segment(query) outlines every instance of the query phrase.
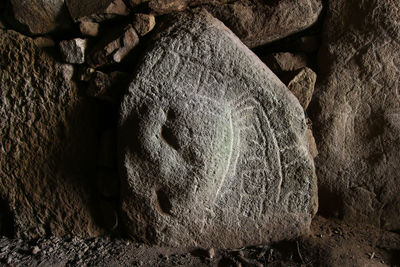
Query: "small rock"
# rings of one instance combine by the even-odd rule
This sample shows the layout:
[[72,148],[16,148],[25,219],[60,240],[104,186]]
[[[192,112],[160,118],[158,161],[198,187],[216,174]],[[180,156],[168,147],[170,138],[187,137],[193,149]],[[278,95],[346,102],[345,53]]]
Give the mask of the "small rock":
[[214,248],[210,248],[208,251],[208,256],[211,260],[212,259],[215,257],[215,249]]
[[77,0],[66,0],[67,7],[74,21],[94,20],[98,22],[102,21],[119,16],[124,16],[130,14],[128,9],[122,0],[89,0],[85,1]]
[[149,2],[149,6],[152,11],[158,15],[166,14],[168,13],[181,11],[185,10],[188,4],[188,0],[152,0]]
[[55,45],[55,43],[53,39],[49,37],[36,37],[38,38],[34,38],[34,42],[37,47],[42,48],[54,47]]
[[32,254],[35,255],[39,253],[40,252],[40,248],[38,246],[34,246],[33,251],[32,249]]
[[140,36],[143,36],[150,32],[154,27],[155,25],[155,19],[154,15],[144,14],[135,14],[134,17],[132,24],[135,29]]
[[305,54],[301,53],[298,53],[282,52],[280,53],[275,53],[262,58],[262,61],[276,74],[281,74],[282,72],[293,71],[300,69],[307,66],[308,62],[308,58]]
[[11,10],[10,10],[13,15],[13,19],[10,19],[8,22],[18,29],[25,33],[34,34],[44,34],[58,30],[70,29],[72,26],[72,22],[65,5],[64,0],[54,0],[50,1],[46,0],[9,0]]
[[80,30],[81,32],[84,36],[95,37],[98,35],[99,31],[99,24],[95,22],[87,21],[82,21],[80,24]]
[[65,61],[66,62],[74,64],[80,64],[84,63],[85,59],[86,39],[76,38],[75,39],[69,40],[65,40],[60,42],[60,48],[62,55],[62,56]]
[[306,67],[305,67],[290,81],[288,85],[288,89],[296,96],[304,110],[306,110],[311,100],[314,91],[314,87],[316,82],[316,74],[310,69]]
[[139,38],[136,32],[130,24],[120,32],[115,33],[111,32],[107,35],[99,45],[94,48],[90,55],[88,62],[92,67],[98,67],[111,64],[118,63],[139,43]]

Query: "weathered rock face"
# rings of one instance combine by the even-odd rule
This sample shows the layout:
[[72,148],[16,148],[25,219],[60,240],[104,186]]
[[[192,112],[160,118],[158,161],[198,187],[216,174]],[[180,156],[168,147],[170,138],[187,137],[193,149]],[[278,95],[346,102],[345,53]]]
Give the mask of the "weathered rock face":
[[336,208],[336,213],[348,220],[368,222],[390,229],[400,229],[400,93],[399,77],[400,73],[400,1],[387,1],[369,0],[362,3],[358,1],[332,0],[329,4],[324,30],[323,46],[319,55],[321,79],[317,86],[316,101],[312,106],[315,114],[313,120],[319,154],[317,162],[322,212],[331,213],[331,208]]
[[32,34],[44,34],[60,29],[67,29],[72,27],[72,22],[67,9],[63,0],[55,0],[51,1],[45,0],[8,0],[14,19],[21,24],[17,26],[19,29]]
[[242,0],[231,3],[211,5],[206,7],[215,17],[219,19],[229,28],[249,47],[254,47],[268,43],[305,29],[316,22],[322,9],[322,2],[319,0],[301,0],[297,1],[287,0],[274,1],[254,0]]
[[92,133],[92,124],[96,121],[89,115],[93,112],[84,108],[93,109],[78,98],[77,90],[70,81],[73,71],[71,66],[58,64],[41,52],[34,44],[33,40],[11,31],[0,31],[0,196],[9,206],[14,216],[15,231],[17,236],[32,238],[47,234],[89,236],[95,235],[98,231],[92,221],[89,206],[89,193],[88,177],[94,172],[95,157],[94,143],[95,137]]
[[237,247],[294,237],[306,230],[316,209],[315,179],[313,161],[307,149],[306,128],[303,110],[297,100],[269,69],[229,30],[219,21],[204,11],[197,13],[182,13],[173,16],[163,23],[163,30],[154,36],[154,45],[145,56],[121,106],[119,137],[120,174],[122,181],[122,215],[125,226],[131,236],[149,242],[174,246]]

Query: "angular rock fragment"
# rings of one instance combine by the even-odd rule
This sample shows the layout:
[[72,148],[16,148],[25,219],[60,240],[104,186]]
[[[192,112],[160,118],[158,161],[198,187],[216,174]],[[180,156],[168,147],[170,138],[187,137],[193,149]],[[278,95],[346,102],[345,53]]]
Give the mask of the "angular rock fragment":
[[312,158],[308,151],[304,113],[297,100],[270,70],[225,26],[204,10],[198,13],[179,13],[165,18],[163,30],[154,36],[154,44],[145,55],[121,105],[119,133],[119,158],[121,181],[122,218],[125,227],[132,237],[153,243],[175,246],[240,247],[295,237],[308,229],[312,217],[316,210],[316,183]]
[[135,14],[133,20],[132,25],[139,35],[142,36],[146,35],[148,33],[154,28],[155,24],[155,19],[154,15],[144,14]]
[[306,110],[311,100],[313,94],[317,76],[316,75],[310,68],[305,67],[290,81],[288,85],[288,89],[296,96],[304,110]]
[[275,74],[279,74],[284,72],[293,71],[300,69],[307,66],[308,62],[309,61],[307,56],[303,53],[302,53],[279,52],[281,53],[274,53],[265,57],[262,58],[262,60]]
[[42,48],[54,47],[55,45],[55,43],[53,39],[49,37],[38,37],[34,39],[34,42],[37,47]]
[[321,188],[321,204],[322,212],[332,212],[333,207],[345,220],[369,223],[389,229],[400,229],[400,115],[400,24],[400,1],[389,1],[369,0],[360,5],[359,1],[331,0],[328,6],[326,19],[324,26],[322,44],[319,54],[319,62],[320,74],[315,95],[313,126],[319,150],[318,163],[318,177]]
[[206,6],[206,9],[212,13],[215,17],[219,19],[229,28],[249,47],[256,47],[285,37],[289,35],[303,30],[309,27],[316,22],[322,10],[322,0],[302,0],[296,1],[288,0],[272,1],[272,2],[261,0],[242,0],[220,5],[220,4]]
[[136,32],[130,24],[122,30],[114,32],[109,32],[107,36],[93,49],[89,56],[88,63],[93,67],[98,67],[111,64],[118,63],[139,43],[139,38]]
[[86,39],[76,38],[74,39],[61,41],[59,45],[63,60],[68,63],[75,64],[81,64],[85,62]]
[[100,233],[93,222],[89,206],[90,198],[88,192],[92,186],[89,182],[96,168],[95,129],[96,116],[93,106],[79,97],[77,89],[71,81],[72,66],[58,64],[34,44],[33,40],[12,31],[0,31],[0,178],[0,195],[8,204],[13,213],[15,236],[33,238],[46,235],[55,235],[60,236],[73,235],[85,237],[94,236]]
[[95,37],[99,34],[99,23],[88,21],[82,21],[79,26],[80,26],[80,30],[81,32],[84,36]]
[[122,0],[88,0],[84,1],[80,0],[66,0],[66,3],[71,16],[74,21],[81,21],[90,20],[101,21],[119,16],[124,16],[130,14],[128,9]]

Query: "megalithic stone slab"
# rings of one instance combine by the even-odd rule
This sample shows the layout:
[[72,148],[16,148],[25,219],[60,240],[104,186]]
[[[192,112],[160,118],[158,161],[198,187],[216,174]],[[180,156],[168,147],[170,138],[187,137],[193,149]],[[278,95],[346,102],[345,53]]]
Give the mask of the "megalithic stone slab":
[[193,13],[181,13],[173,15],[163,21],[153,37],[153,45],[146,54],[121,105],[119,132],[119,156],[122,191],[122,217],[124,226],[132,237],[152,243],[173,246],[236,247],[292,238],[306,231],[316,210],[316,185],[313,161],[307,149],[305,117],[298,101],[269,69],[224,25],[205,11],[198,10]]
[[334,0],[329,3],[324,24],[322,44],[319,54],[319,77],[312,106],[313,123],[319,152],[317,170],[320,185],[321,209],[326,215],[336,215],[348,221],[365,222],[391,230],[400,230],[400,78],[400,2],[371,0],[361,2],[354,0]]

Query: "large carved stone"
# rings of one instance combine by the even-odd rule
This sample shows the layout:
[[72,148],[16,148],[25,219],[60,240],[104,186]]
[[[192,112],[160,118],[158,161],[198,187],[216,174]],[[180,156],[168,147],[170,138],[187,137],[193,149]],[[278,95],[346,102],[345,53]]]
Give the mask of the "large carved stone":
[[50,234],[59,236],[74,235],[89,237],[99,233],[92,219],[90,208],[90,178],[95,171],[96,158],[94,125],[95,121],[93,106],[79,97],[77,89],[71,81],[73,73],[72,66],[57,63],[36,47],[34,41],[15,32],[0,30],[0,182],[0,199],[4,201],[13,215],[15,235],[20,237],[33,238]]
[[400,84],[400,2],[371,0],[364,1],[330,0],[324,28],[323,44],[319,54],[320,78],[316,88],[315,100],[311,114],[318,114],[313,119],[319,155],[317,159],[317,172],[320,184],[321,211],[342,217],[346,220],[367,222],[390,229],[400,229]]
[[225,26],[206,12],[182,13],[174,15],[162,23],[163,27],[154,38],[154,46],[147,52],[125,97],[121,107],[119,137],[120,172],[122,181],[122,215],[125,226],[131,236],[149,242],[177,246],[187,246],[194,245],[224,247],[237,247],[295,237],[307,230],[316,208],[316,186],[313,163],[307,148],[305,117],[299,102],[267,67]]

